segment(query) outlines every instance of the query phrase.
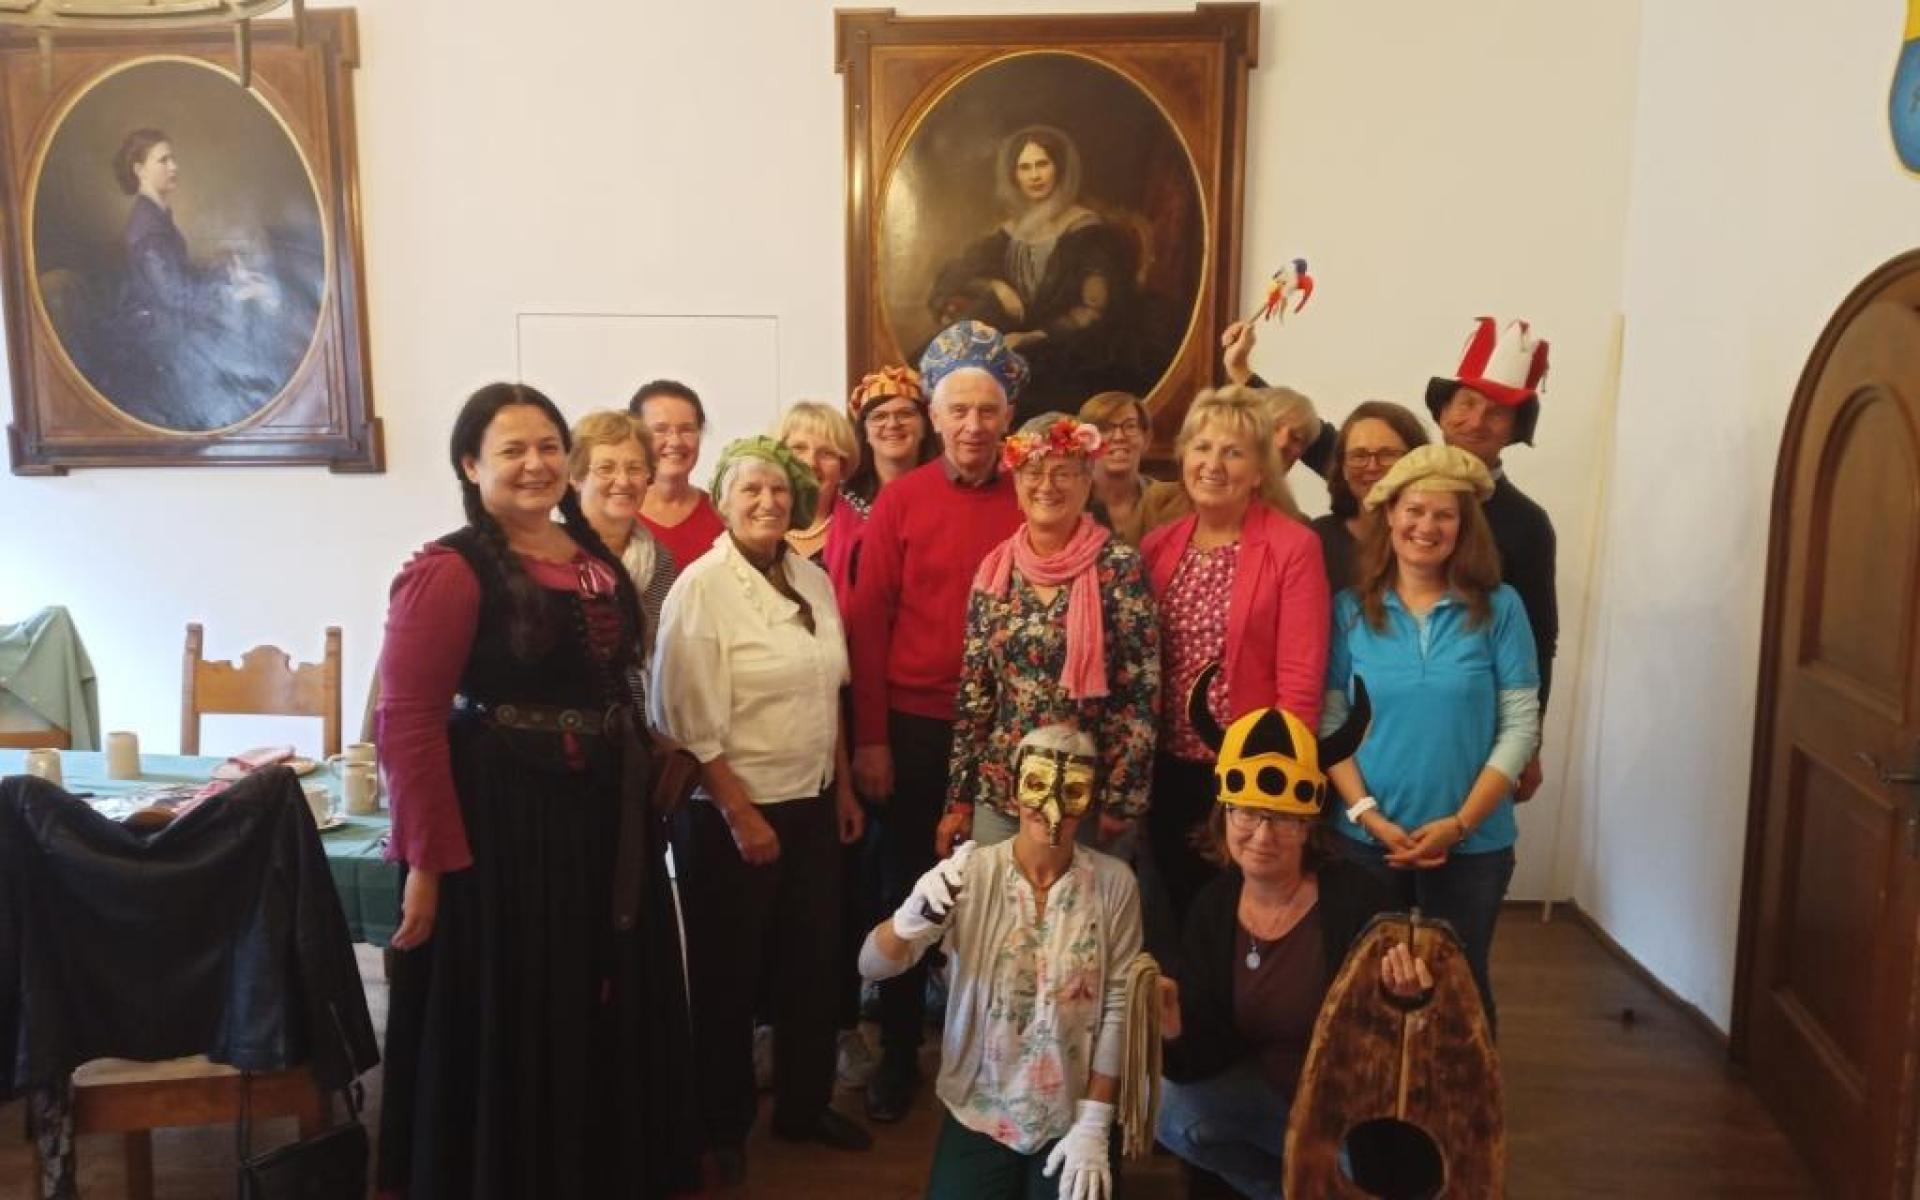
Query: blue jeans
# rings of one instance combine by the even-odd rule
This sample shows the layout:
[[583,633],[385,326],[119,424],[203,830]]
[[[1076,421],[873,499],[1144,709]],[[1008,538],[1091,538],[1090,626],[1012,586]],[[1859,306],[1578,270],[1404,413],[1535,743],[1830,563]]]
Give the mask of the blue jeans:
[[1179,1157],[1221,1177],[1243,1195],[1258,1200],[1279,1200],[1282,1196],[1283,1153],[1292,1099],[1277,1092],[1253,1062],[1243,1062],[1211,1078],[1186,1084],[1164,1080],[1156,1139]]
[[[1359,867],[1375,886],[1374,911],[1408,911],[1417,906],[1424,917],[1446,919],[1460,939],[1465,957],[1479,991],[1490,1030],[1495,1027],[1496,1013],[1489,973],[1490,947],[1499,910],[1515,867],[1514,848],[1471,854],[1452,854],[1442,866],[1421,869],[1397,868],[1385,863],[1383,848],[1341,835],[1334,839],[1347,859]],[[1357,936],[1369,913],[1352,932]]]

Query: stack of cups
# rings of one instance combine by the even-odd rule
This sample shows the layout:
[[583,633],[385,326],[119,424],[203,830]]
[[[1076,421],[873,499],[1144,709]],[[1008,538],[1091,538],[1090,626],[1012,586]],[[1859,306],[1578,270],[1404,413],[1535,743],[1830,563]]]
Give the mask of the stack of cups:
[[335,764],[341,778],[346,812],[351,815],[366,816],[378,812],[379,780],[375,746],[370,742],[351,743],[342,754],[331,757],[329,761]]

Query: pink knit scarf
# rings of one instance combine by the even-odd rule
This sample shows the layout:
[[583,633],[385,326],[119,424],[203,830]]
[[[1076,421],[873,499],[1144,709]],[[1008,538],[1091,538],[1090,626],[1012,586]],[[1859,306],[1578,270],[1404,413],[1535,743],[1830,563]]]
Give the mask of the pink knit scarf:
[[1043,557],[1032,549],[1024,526],[988,554],[977,573],[973,585],[975,589],[1003,599],[1010,592],[1012,568],[1017,567],[1030,585],[1049,587],[1065,585],[1069,588],[1066,633],[1067,654],[1060,682],[1074,699],[1096,699],[1108,696],[1102,611],[1095,565],[1101,550],[1111,537],[1109,531],[1084,514],[1073,536],[1059,552]]

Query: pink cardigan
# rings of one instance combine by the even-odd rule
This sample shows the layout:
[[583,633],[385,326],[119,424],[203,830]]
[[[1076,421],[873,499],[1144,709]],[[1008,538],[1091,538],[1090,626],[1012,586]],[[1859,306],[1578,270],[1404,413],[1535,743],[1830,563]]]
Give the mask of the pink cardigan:
[[[1308,527],[1256,501],[1246,513],[1228,609],[1225,670],[1231,712],[1236,716],[1262,706],[1284,707],[1312,727],[1317,727],[1323,696],[1331,619],[1329,589],[1318,540]],[[1163,600],[1194,533],[1198,517],[1190,514],[1148,533],[1141,546],[1155,599]]]

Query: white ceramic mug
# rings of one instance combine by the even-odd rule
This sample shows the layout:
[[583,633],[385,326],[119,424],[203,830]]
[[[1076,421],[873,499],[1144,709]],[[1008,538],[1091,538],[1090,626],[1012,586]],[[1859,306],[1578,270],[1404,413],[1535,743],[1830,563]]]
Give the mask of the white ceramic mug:
[[303,790],[316,826],[324,826],[333,816],[333,800],[331,792],[323,785],[307,785]]
[[121,780],[138,779],[141,775],[141,764],[137,734],[127,731],[108,732],[105,747],[105,760],[108,779]]
[[377,812],[379,787],[377,768],[370,762],[346,761],[342,767],[342,776],[346,810],[349,815],[366,816]]
[[25,769],[28,774],[36,776],[58,786],[64,785],[60,755],[57,749],[37,748],[28,750],[25,761]]
[[348,744],[342,753],[327,756],[326,762],[337,769],[346,764],[353,763],[375,764],[377,753],[375,745],[369,742],[357,742]]

